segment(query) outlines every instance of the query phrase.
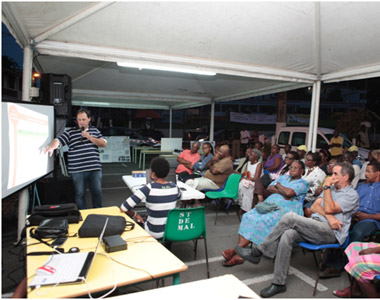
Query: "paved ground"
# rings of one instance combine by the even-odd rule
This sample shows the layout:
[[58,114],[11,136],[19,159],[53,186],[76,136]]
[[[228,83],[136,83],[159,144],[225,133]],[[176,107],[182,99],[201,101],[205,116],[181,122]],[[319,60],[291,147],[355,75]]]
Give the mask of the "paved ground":
[[[210,271],[212,277],[227,274],[233,274],[259,294],[260,290],[270,284],[273,270],[273,261],[265,259],[258,265],[253,265],[247,262],[243,264],[230,268],[222,266],[223,259],[221,255],[221,251],[236,245],[239,221],[234,211],[228,215],[223,212],[219,214],[217,224],[214,226],[215,214],[215,206],[211,204],[206,204],[207,241],[209,253]],[[16,240],[16,223],[13,217],[4,217],[4,203],[3,205],[2,252],[2,298],[9,297],[12,293],[17,283],[25,276],[23,255],[21,245],[15,248],[13,244]],[[296,248],[293,254],[287,284],[287,292],[277,296],[281,298],[311,298],[316,275],[316,270],[312,253],[303,254],[302,249]],[[132,163],[115,164],[103,164],[103,206],[119,206],[124,199],[128,197],[131,193],[122,180],[120,176],[129,174],[138,167]],[[204,251],[203,242],[199,241],[197,260],[193,261],[192,242],[174,243],[171,251],[189,266],[189,270],[181,274],[181,282],[183,283],[206,278],[206,270],[204,262]],[[320,280],[316,298],[334,298],[332,290],[345,287],[348,283],[348,277],[344,273],[338,278]],[[116,294],[120,294],[153,288],[153,283],[138,285],[140,286],[119,289]],[[172,285],[171,280],[167,279],[165,285]],[[90,201],[88,197],[88,206],[91,207]],[[144,207],[138,209],[143,211]]]

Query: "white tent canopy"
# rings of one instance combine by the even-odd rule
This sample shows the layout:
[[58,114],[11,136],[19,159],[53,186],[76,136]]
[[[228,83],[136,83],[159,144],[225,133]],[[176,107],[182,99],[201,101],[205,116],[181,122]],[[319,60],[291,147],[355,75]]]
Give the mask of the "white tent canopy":
[[[235,100],[312,85],[316,81],[337,81],[380,76],[380,3],[283,2],[79,2],[2,2],[3,21],[23,48],[29,47],[33,50],[35,67],[41,72],[71,75],[73,82],[73,105],[137,108],[175,109],[209,104],[216,101]],[[128,61],[186,67],[216,72],[217,76],[205,76],[118,67],[116,61]]]
[[[72,105],[133,108],[178,109],[210,104],[214,110],[214,102],[236,100],[314,85],[310,123],[313,139],[308,141],[309,148],[315,148],[316,130],[318,122],[319,96],[321,82],[341,81],[380,76],[380,3],[372,2],[230,2],[2,2],[3,21],[24,49],[24,90],[28,91],[32,57],[35,68],[42,73],[69,74],[73,81]],[[123,62],[187,68],[218,73],[214,76],[208,76],[120,67],[115,62]],[[211,138],[213,129],[213,116],[211,116]]]

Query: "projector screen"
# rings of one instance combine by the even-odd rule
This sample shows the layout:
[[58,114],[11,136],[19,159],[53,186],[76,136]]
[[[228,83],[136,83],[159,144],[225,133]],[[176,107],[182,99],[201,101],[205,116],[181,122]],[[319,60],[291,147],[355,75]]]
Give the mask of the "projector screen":
[[54,158],[43,152],[43,148],[47,146],[54,138],[55,126],[54,115],[54,105],[44,105],[25,102],[2,102],[2,199],[42,177],[46,175],[54,170]]

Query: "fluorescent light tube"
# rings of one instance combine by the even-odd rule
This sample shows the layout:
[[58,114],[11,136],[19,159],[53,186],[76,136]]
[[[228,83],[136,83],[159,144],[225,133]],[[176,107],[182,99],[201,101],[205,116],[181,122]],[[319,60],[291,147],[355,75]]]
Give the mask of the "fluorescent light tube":
[[201,75],[210,76],[214,76],[217,74],[214,72],[206,71],[194,69],[190,69],[175,67],[157,65],[143,64],[127,62],[117,62],[117,65],[123,67],[137,68],[141,70],[143,69],[147,69],[164,71],[177,72],[194,74]]

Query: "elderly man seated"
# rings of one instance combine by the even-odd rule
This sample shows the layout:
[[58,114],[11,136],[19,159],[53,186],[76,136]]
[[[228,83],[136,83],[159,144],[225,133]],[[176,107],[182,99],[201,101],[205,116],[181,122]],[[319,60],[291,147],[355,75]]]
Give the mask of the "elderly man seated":
[[293,246],[299,242],[307,242],[315,244],[327,244],[338,243],[343,244],[347,238],[351,221],[351,217],[357,210],[359,205],[357,192],[351,187],[351,181],[354,176],[354,171],[351,164],[344,162],[334,166],[332,176],[325,180],[324,191],[312,206],[313,213],[312,218],[306,218],[291,212],[284,215],[268,237],[259,245],[252,244],[252,249],[237,247],[235,249],[239,256],[255,264],[259,263],[263,255],[272,259],[275,258],[274,274],[273,283],[265,289],[261,290],[260,295],[263,297],[271,297],[275,295],[286,291],[286,282]]
[[[365,175],[367,182],[366,184],[361,184],[357,189],[359,196],[359,211],[352,216],[352,225],[350,236],[350,241],[355,242],[362,242],[367,238],[373,235],[380,230],[380,163],[373,161],[368,164]],[[346,261],[342,259],[341,253],[329,252],[327,256],[327,260],[325,264],[325,269],[321,272],[320,277],[323,278],[339,277],[342,270],[346,262]]]
[[[231,159],[229,155],[230,153],[230,149],[228,145],[222,145],[217,151],[212,159],[208,162],[207,167],[208,169],[202,177],[194,179],[190,179],[186,181],[186,184],[198,190],[211,189],[218,189],[223,186],[224,183],[233,171],[233,164]],[[196,201],[195,206],[199,206],[200,205],[199,201]]]

